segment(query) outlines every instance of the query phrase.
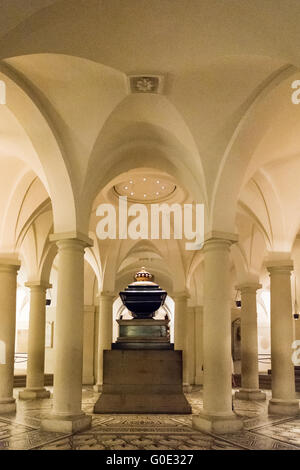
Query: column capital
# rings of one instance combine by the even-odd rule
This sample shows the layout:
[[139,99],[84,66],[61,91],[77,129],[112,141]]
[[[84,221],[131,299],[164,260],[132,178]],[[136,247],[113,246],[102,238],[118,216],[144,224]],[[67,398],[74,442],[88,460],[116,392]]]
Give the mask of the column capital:
[[254,282],[244,282],[234,287],[238,290],[242,292],[256,292],[257,290],[262,288],[262,284]]
[[50,242],[56,242],[59,247],[63,245],[68,243],[71,245],[77,244],[80,245],[80,244],[84,247],[89,247],[93,246],[93,240],[87,236],[87,235],[80,232],[74,231],[70,232],[64,232],[51,234],[49,237]]
[[179,300],[189,299],[190,297],[189,293],[185,291],[181,291],[183,292],[175,292],[171,294],[171,298],[172,297],[174,301]]
[[11,272],[16,273],[20,268],[21,264],[20,260],[17,259],[12,257],[11,258],[4,256],[0,256],[0,272]]
[[293,261],[290,259],[277,259],[273,260],[266,260],[264,264],[265,264],[266,269],[268,270],[270,274],[277,273],[284,273],[282,272],[290,273],[293,269]]
[[98,292],[96,296],[99,300],[104,299],[108,300],[111,299],[111,300],[115,297],[115,293],[108,291],[101,291],[103,292]]
[[53,285],[46,281],[28,281],[24,283],[24,286],[29,288],[31,289],[35,289],[33,288],[39,289],[46,290],[52,287],[52,286]]
[[235,243],[238,241],[238,234],[229,232],[226,232],[213,230],[206,233],[204,238],[205,242],[211,240],[226,240],[231,242],[232,243],[230,244]]
[[236,234],[224,232],[216,231],[212,231],[208,233],[207,233],[205,237],[204,245],[203,250],[204,248],[204,252],[210,251],[229,250],[231,245],[237,242],[238,241],[238,237]]

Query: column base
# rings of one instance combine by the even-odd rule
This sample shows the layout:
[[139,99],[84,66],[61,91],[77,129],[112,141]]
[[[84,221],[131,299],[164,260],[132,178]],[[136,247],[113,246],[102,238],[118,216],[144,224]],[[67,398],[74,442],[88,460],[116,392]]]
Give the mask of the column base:
[[19,399],[23,400],[40,399],[46,398],[50,398],[50,391],[49,391],[44,388],[35,389],[33,388],[27,388],[22,391],[19,392]]
[[286,415],[296,415],[300,413],[299,405],[299,401],[297,400],[290,400],[274,399],[272,398],[269,402],[268,408],[268,412],[269,414]]
[[191,393],[192,391],[192,385],[188,384],[189,383],[184,383],[183,386],[183,392],[186,393]]
[[16,403],[14,398],[12,397],[10,398],[4,399],[0,399],[0,414],[11,413],[17,412],[16,411]]
[[93,390],[98,393],[102,392],[103,390],[103,384],[96,384],[93,386]]
[[234,433],[243,429],[243,420],[233,413],[226,415],[211,415],[201,411],[198,415],[193,415],[192,420],[193,427],[196,429],[207,433],[220,434]]
[[235,398],[242,400],[254,401],[261,400],[266,400],[266,394],[260,390],[258,389],[249,389],[241,388],[240,390],[235,392]]
[[73,433],[91,428],[92,416],[83,413],[79,415],[63,415],[52,413],[48,415],[48,416],[41,420],[41,429],[46,431],[68,433]]

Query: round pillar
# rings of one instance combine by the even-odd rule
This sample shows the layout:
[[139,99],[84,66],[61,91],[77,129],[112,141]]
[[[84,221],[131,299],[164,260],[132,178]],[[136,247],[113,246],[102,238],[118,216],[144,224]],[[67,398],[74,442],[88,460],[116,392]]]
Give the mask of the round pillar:
[[28,282],[24,285],[30,289],[30,310],[29,325],[28,348],[27,375],[25,390],[19,393],[19,398],[23,399],[46,398],[50,398],[50,392],[44,388],[44,372],[45,350],[45,332],[46,310],[46,289],[52,286],[46,282],[39,281],[37,282]]
[[203,385],[203,307],[198,305],[195,309],[195,384],[199,385]]
[[41,423],[43,429],[51,431],[74,432],[90,427],[91,421],[91,416],[86,416],[81,408],[82,392],[83,342],[84,289],[84,249],[91,241],[84,237],[57,239],[55,236],[51,239],[57,241],[58,251],[58,280],[55,337],[55,367],[54,374],[53,407],[52,413]]
[[232,412],[232,389],[231,350],[231,321],[230,288],[230,263],[229,256],[232,240],[214,237],[207,240],[204,245],[204,291],[203,346],[204,372],[203,409],[199,415],[193,415],[193,423],[194,427],[206,432],[223,433],[239,431],[243,426],[242,421]]
[[14,412],[16,408],[15,400],[13,396],[14,366],[15,340],[16,316],[16,293],[17,283],[16,279],[18,270],[20,266],[20,262],[4,259],[0,259],[0,353],[0,413],[5,413]]
[[182,350],[183,374],[183,390],[186,392],[191,392],[191,387],[189,381],[188,363],[187,336],[188,332],[187,321],[188,321],[187,314],[187,306],[188,294],[184,293],[176,293],[172,296],[175,304],[174,329],[174,346],[175,350]]
[[97,382],[93,389],[98,392],[102,391],[103,381],[103,351],[111,349],[112,340],[112,336],[113,304],[114,294],[110,293],[99,293],[99,307],[98,338],[97,361],[98,359],[97,368]]
[[272,378],[272,398],[269,403],[269,414],[291,415],[299,413],[299,402],[295,398],[295,377],[294,366],[292,362],[293,324],[292,309],[291,286],[290,274],[293,268],[293,264],[291,260],[285,261],[281,261],[267,262],[266,266],[270,274],[271,304],[271,356]]
[[242,387],[235,395],[237,399],[252,400],[265,400],[267,395],[259,390],[258,359],[257,317],[256,298],[256,291],[262,287],[259,283],[244,283],[236,287],[241,291],[241,383]]

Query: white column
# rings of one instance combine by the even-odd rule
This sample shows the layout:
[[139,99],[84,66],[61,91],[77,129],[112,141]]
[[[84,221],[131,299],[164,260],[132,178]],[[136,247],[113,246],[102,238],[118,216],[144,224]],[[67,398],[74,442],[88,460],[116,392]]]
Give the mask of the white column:
[[238,418],[232,410],[232,395],[231,346],[231,324],[230,293],[230,263],[229,256],[233,235],[227,238],[209,238],[204,245],[204,303],[203,334],[204,369],[203,409],[201,413],[193,416],[193,423],[194,427],[206,432],[225,433],[238,431],[243,428],[242,420]]
[[52,286],[48,282],[38,281],[36,282],[28,282],[24,285],[30,289],[30,310],[29,325],[28,348],[27,375],[26,384],[26,388],[19,393],[19,398],[23,399],[46,398],[50,398],[50,392],[44,388],[44,372],[45,350],[45,333],[46,311],[46,289]]
[[241,388],[235,395],[237,399],[252,400],[265,400],[267,395],[259,390],[258,359],[258,348],[257,325],[256,291],[262,287],[260,284],[250,282],[248,283],[244,283],[236,287],[241,291]]
[[190,389],[192,389],[192,385],[195,384],[195,311],[194,307],[188,307],[187,310],[187,358],[188,378],[188,382],[190,385]]
[[191,387],[189,381],[188,366],[187,362],[188,358],[187,343],[187,331],[188,333],[187,324],[187,301],[188,297],[187,293],[184,292],[180,293],[176,293],[172,296],[175,304],[174,313],[174,346],[175,350],[182,350],[183,372],[183,390],[186,392],[191,392]]
[[203,307],[198,305],[195,309],[195,384],[199,385],[203,385]]
[[103,350],[111,350],[112,338],[112,331],[113,309],[113,304],[114,294],[110,293],[103,293],[105,292],[99,294],[99,312],[98,335],[97,362],[97,382],[94,387],[95,391],[99,392],[102,390],[103,382]]
[[269,403],[269,414],[276,414],[290,415],[299,413],[299,402],[295,398],[295,383],[294,366],[292,362],[293,324],[292,309],[291,286],[290,276],[293,268],[293,264],[291,260],[267,261],[266,266],[270,274],[271,296],[271,347],[272,381],[272,398]]
[[54,336],[55,350],[55,366],[54,375],[53,408],[52,413],[45,419],[41,423],[43,429],[51,431],[74,432],[90,427],[91,421],[91,416],[86,416],[81,408],[82,392],[83,341],[84,290],[84,248],[93,242],[82,235],[72,238],[59,238],[54,235],[51,239],[57,241],[58,251],[58,280],[55,337]]
[[16,408],[15,400],[13,396],[14,366],[15,340],[16,314],[16,292],[17,284],[16,280],[17,272],[20,266],[18,261],[0,258],[0,263],[0,413],[5,413],[14,412]]

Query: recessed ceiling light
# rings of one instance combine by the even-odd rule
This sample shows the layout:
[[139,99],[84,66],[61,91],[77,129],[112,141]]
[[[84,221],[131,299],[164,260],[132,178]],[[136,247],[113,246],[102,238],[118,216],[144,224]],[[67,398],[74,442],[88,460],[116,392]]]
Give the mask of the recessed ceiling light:
[[165,188],[165,186],[163,186],[160,188],[164,190]]
[[134,192],[131,192],[130,195],[133,196],[134,194]]
[[156,181],[158,185],[160,182],[159,180]]
[[125,186],[124,189],[127,190],[128,190],[128,186]]
[[159,192],[156,192],[156,195],[159,195]]
[[133,184],[133,181],[131,180],[128,182],[131,184]]
[[144,197],[147,197],[147,194],[144,194]]
[[146,181],[146,178],[144,176],[143,181]]

